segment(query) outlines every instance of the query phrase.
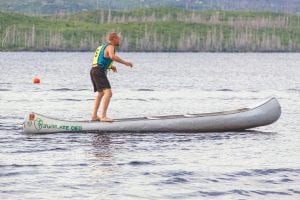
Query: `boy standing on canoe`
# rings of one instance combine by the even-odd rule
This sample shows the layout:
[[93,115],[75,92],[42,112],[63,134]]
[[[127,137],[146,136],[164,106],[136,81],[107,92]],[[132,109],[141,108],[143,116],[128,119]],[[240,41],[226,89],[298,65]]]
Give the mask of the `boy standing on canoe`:
[[[111,64],[115,61],[130,67],[134,65],[130,62],[128,62],[115,55],[115,49],[120,43],[120,38],[117,33],[109,33],[108,36],[108,43],[103,44],[97,48],[94,55],[93,64],[91,69],[90,74],[94,89],[94,92],[97,92],[94,103],[94,106],[92,116],[92,121],[112,122],[113,120],[107,117],[106,114],[112,94],[111,87],[108,79],[106,74],[108,69],[110,69],[114,72],[117,72],[117,68]],[[100,102],[102,106],[101,117],[98,117],[97,114],[99,108]]]

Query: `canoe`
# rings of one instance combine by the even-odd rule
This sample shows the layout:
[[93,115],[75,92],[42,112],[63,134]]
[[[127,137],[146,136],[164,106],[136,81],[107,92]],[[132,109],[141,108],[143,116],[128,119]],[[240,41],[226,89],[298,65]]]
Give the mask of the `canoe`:
[[281,114],[281,108],[279,103],[276,98],[270,98],[254,106],[229,111],[197,114],[177,115],[161,116],[147,117],[131,118],[115,119],[113,123],[103,122],[79,121],[69,121],[52,118],[36,113],[30,113],[25,116],[23,127],[23,131],[26,133],[45,133],[68,132],[147,132],[214,132],[237,131],[268,125],[278,120]]

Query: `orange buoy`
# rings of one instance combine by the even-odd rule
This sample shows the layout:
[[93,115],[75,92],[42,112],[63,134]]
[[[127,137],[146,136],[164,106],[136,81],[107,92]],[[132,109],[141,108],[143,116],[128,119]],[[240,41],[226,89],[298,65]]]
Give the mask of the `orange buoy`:
[[36,84],[40,84],[40,78],[39,77],[35,77],[33,80],[33,83]]

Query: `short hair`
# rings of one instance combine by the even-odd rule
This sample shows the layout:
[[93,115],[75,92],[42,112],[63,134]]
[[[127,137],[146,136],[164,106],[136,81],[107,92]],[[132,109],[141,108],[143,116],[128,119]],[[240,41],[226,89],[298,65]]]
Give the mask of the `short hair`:
[[108,40],[111,41],[115,38],[119,37],[118,34],[119,33],[113,32],[111,33],[109,33],[108,36]]

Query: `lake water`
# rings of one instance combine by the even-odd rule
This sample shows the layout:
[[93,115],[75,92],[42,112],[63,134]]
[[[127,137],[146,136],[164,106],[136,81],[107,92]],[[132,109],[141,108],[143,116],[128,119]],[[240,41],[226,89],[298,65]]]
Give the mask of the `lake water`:
[[[89,76],[90,64],[94,53],[39,53],[25,52],[11,53],[1,52],[0,60],[0,199],[81,199],[254,199],[300,199],[300,53],[263,53],[130,53],[119,53],[120,56],[133,62],[135,66],[131,69],[118,64],[118,73],[108,75],[113,89],[113,96],[108,115],[114,118],[208,112],[229,110],[255,104],[272,96],[277,97],[282,107],[282,114],[280,119],[272,125],[242,132],[180,134],[176,133],[116,133],[112,134],[82,133],[62,133],[39,135],[23,134],[21,126],[25,114],[32,111],[54,117],[70,120],[90,120],[94,96]],[[41,84],[37,85],[32,84],[32,79],[36,76],[41,77]]]

